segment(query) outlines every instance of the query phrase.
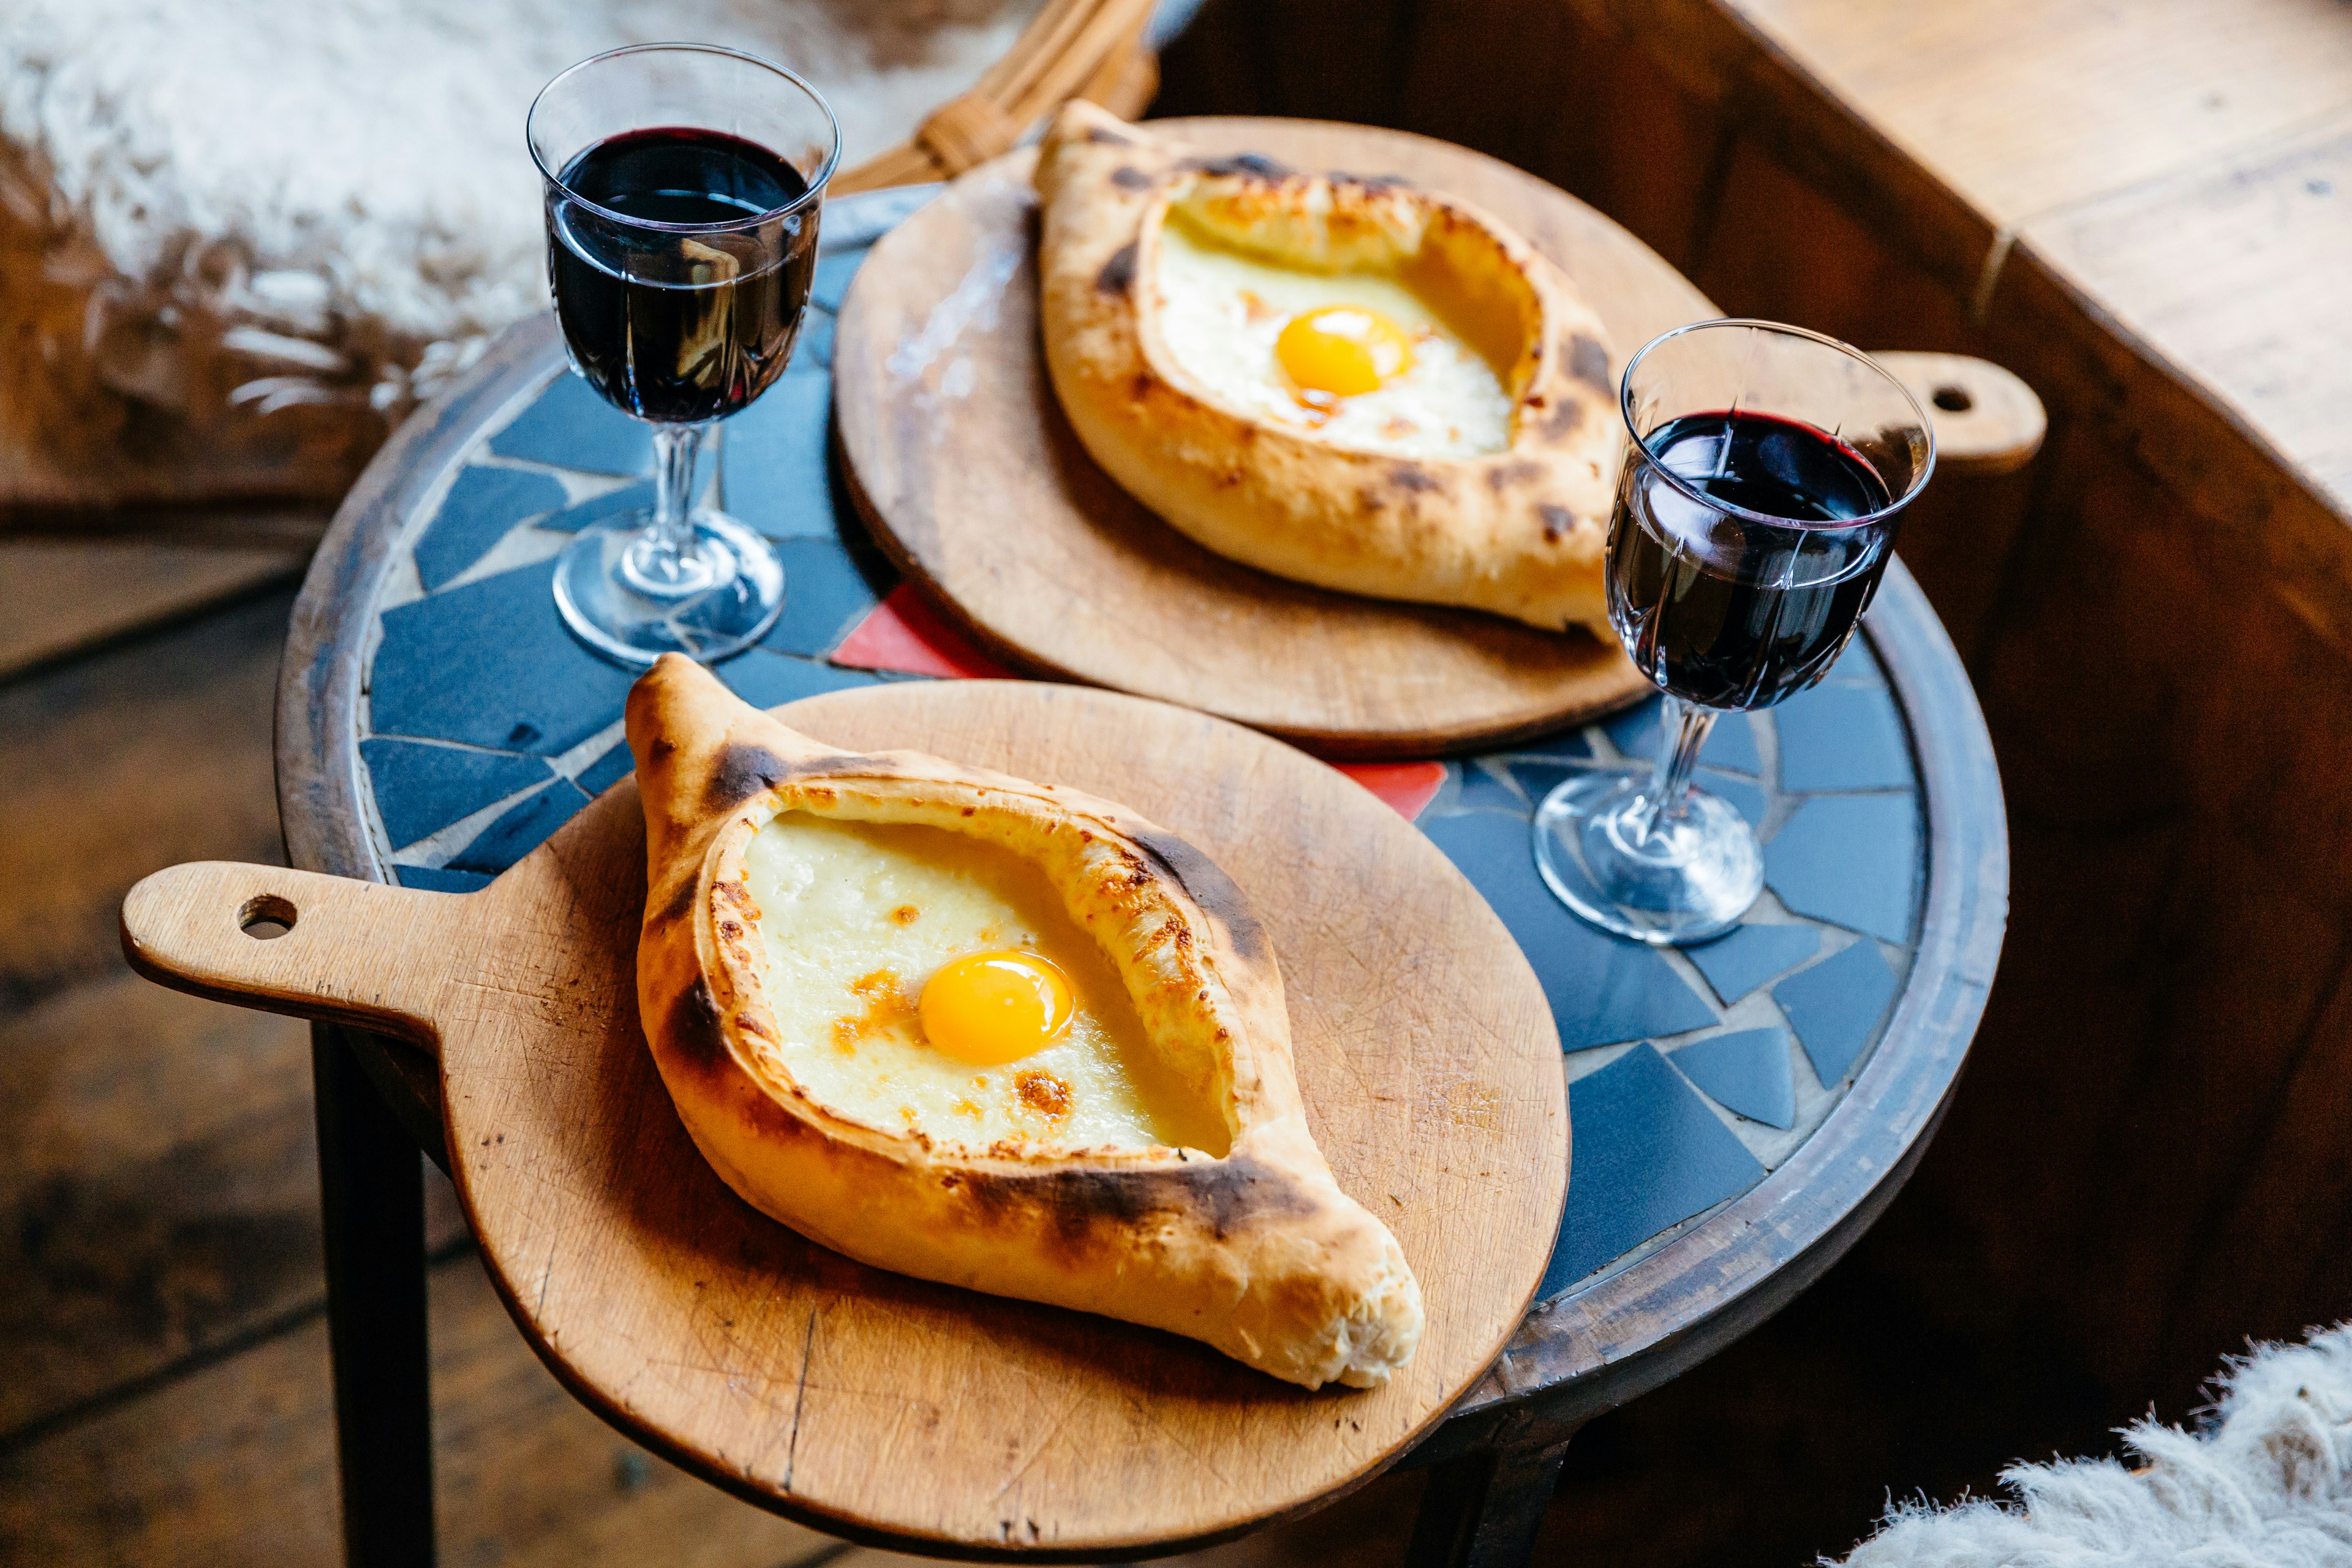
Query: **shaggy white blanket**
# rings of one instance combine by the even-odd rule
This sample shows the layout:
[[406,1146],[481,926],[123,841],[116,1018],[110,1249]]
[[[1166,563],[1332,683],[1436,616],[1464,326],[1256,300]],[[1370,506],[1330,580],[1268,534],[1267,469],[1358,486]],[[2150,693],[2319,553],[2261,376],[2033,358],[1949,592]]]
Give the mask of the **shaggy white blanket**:
[[899,139],[1008,48],[1038,0],[0,0],[0,222],[17,225],[16,250],[44,255],[40,277],[0,279],[0,289],[70,283],[89,290],[79,344],[43,343],[50,359],[73,349],[103,360],[101,380],[117,391],[183,411],[217,393],[222,376],[193,374],[193,360],[226,353],[240,363],[227,381],[231,400],[265,411],[302,403],[354,403],[393,415],[465,362],[488,334],[544,303],[543,242],[537,178],[524,145],[524,112],[540,86],[572,61],[623,43],[679,37],[730,44],[792,64],[825,89],[845,128],[844,168]]
[[2343,1325],[2296,1346],[2266,1345],[2226,1370],[2211,1421],[2198,1434],[2147,1420],[2122,1434],[2138,1466],[2105,1460],[2015,1466],[2002,1474],[2016,1505],[1979,1501],[1941,1510],[1918,1506],[1897,1509],[1879,1533],[1846,1558],[1846,1568],[2341,1568],[2352,1564],[2352,1325]]

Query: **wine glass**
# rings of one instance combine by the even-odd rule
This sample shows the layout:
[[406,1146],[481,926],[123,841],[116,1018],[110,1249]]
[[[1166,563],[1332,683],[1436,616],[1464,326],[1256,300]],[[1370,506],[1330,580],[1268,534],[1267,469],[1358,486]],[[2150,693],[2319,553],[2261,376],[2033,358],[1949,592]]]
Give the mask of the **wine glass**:
[[1762,890],[1762,857],[1751,828],[1730,803],[1692,784],[1697,755],[1720,711],[1769,707],[1820,680],[1845,647],[1890,558],[1901,512],[1926,485],[1935,462],[1932,427],[1917,404],[1894,377],[1855,348],[1811,331],[1757,320],[1699,322],[1660,335],[1635,354],[1624,372],[1620,404],[1631,439],[1612,519],[1604,572],[1611,620],[1632,659],[1664,693],[1661,752],[1652,767],[1589,770],[1560,784],[1539,805],[1534,819],[1535,858],[1550,889],[1587,921],[1655,945],[1701,942],[1734,926]]
[[751,644],[772,626],[783,606],[783,567],[773,544],[735,519],[694,502],[696,462],[709,427],[754,401],[786,369],[814,279],[823,193],[839,155],[838,126],[814,88],[783,67],[714,45],[657,44],[617,49],[572,66],[541,90],[527,119],[528,142],[542,177],[551,291],[572,368],[612,405],[652,426],[656,485],[653,505],[584,529],[557,561],[553,591],[563,619],[591,647],[624,664],[646,665],[671,650],[710,663]]

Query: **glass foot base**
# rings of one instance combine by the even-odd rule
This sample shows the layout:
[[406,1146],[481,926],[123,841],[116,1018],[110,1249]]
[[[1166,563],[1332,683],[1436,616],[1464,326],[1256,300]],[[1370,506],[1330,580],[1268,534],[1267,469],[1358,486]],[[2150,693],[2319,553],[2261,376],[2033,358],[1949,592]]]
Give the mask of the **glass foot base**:
[[594,650],[626,666],[649,666],[665,653],[678,652],[708,664],[750,647],[774,625],[784,603],[784,574],[780,557],[770,542],[732,518],[711,510],[696,513],[694,519],[691,547],[673,552],[659,546],[650,531],[651,513],[641,510],[584,530],[559,558],[554,577],[555,602],[570,629]]
[[1674,821],[1659,820],[1645,836],[1637,829],[1652,770],[1601,770],[1568,779],[1544,798],[1534,817],[1534,850],[1539,871],[1553,892],[1586,921],[1621,935],[1658,945],[1696,942],[1730,930],[1759,896],[1763,883],[1761,853],[1747,821],[1727,802],[1700,789],[1690,790],[1685,814]]

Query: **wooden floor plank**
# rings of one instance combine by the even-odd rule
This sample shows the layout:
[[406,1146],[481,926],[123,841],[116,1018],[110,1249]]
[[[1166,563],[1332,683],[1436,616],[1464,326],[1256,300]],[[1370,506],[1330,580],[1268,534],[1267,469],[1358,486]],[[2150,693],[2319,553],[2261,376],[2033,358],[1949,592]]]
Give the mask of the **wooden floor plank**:
[[117,910],[130,885],[149,870],[187,859],[280,860],[271,747],[277,668],[291,595],[274,594],[0,689],[0,1009],[21,1005],[66,984],[115,972],[120,963]]
[[[23,1429],[320,1305],[323,1292],[308,1027],[291,1019],[219,1005],[158,988],[125,972],[60,994],[23,1014],[0,1018],[0,1447]],[[446,1180],[428,1168],[428,1245],[442,1248],[463,1240],[464,1225]]]
[[274,584],[298,580],[308,555],[299,546],[213,545],[132,538],[52,539],[0,538],[0,600],[11,612],[0,625],[0,678]]
[[[138,1563],[144,1568],[327,1568],[340,1560],[325,1324],[318,1320],[127,1405],[0,1458],[0,1563]],[[470,1255],[435,1269],[432,1309],[442,1560],[455,1568],[576,1568],[581,1563],[659,1563],[678,1568],[786,1568],[824,1559],[838,1543],[738,1502],[634,1447],[571,1399],[528,1350]]]

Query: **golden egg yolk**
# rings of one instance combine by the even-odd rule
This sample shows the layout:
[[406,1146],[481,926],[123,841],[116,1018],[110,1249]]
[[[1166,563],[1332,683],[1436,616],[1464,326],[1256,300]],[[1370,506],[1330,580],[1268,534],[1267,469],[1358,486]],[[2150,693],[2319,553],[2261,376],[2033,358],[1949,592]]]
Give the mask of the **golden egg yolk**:
[[917,1006],[923,1033],[933,1048],[965,1063],[989,1067],[1012,1062],[1054,1044],[1068,1028],[1074,1009],[1073,990],[1060,968],[1041,955],[1029,952],[1002,951],[964,955],[943,965],[925,984]]
[[1277,361],[1297,388],[1342,397],[1368,394],[1412,367],[1412,355],[1409,339],[1394,321],[1376,311],[1354,306],[1320,308],[1294,317],[1277,337],[1275,351]]

